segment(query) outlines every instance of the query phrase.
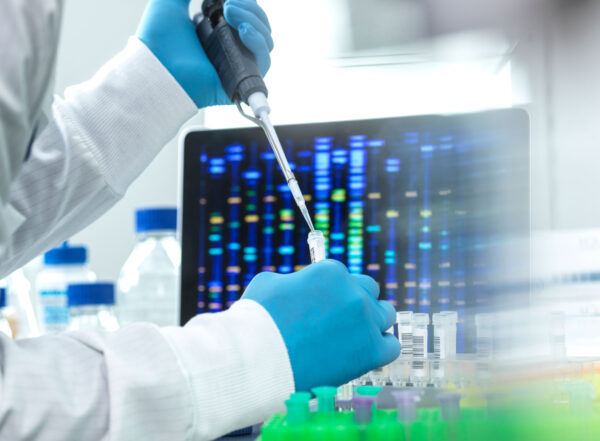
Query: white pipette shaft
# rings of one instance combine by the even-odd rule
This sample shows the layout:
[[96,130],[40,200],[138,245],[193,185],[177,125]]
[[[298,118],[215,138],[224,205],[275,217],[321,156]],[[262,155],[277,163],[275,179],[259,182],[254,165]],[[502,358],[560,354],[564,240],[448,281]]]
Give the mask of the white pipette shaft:
[[310,215],[306,206],[305,200],[285,155],[282,147],[275,131],[271,123],[267,111],[263,111],[259,113],[259,118],[263,124],[262,126],[275,154],[277,161],[283,173],[293,197],[309,227],[311,232],[315,231]]
[[269,115],[270,109],[265,94],[261,92],[254,92],[248,99],[248,103],[256,116],[252,117],[244,112],[239,101],[235,102],[240,113],[246,118],[254,122],[262,128],[270,144],[285,178],[291,193],[304,218],[308,225],[311,232],[315,231],[310,215],[306,206],[305,200],[294,175],[288,162],[278,137],[270,120]]

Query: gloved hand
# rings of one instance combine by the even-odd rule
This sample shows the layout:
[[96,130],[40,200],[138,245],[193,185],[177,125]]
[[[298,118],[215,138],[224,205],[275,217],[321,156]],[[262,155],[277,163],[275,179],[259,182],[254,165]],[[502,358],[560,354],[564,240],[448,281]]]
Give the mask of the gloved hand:
[[260,273],[250,283],[242,297],[260,303],[269,313],[278,327],[286,344],[294,376],[296,390],[300,391],[323,385],[339,386],[375,368],[392,362],[400,354],[400,343],[395,336],[383,333],[395,323],[395,309],[389,302],[378,301],[379,287],[373,279],[365,275],[351,275],[343,264],[333,260],[325,260],[291,274]]
[[[173,76],[199,108],[215,105],[231,103],[223,89],[216,71],[205,54],[195,32],[195,27],[189,15],[189,0],[151,0],[148,4],[136,35],[150,50]],[[266,15],[254,0],[226,0],[224,7],[224,15],[227,22],[234,28],[238,30],[241,40],[255,56],[259,69],[264,77],[270,66],[270,52],[273,48],[270,26]]]

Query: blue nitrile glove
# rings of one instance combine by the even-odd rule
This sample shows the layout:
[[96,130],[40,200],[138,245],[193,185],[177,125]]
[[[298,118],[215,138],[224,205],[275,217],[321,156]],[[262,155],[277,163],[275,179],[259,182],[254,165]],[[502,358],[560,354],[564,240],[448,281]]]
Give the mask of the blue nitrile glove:
[[395,309],[389,302],[378,301],[379,287],[373,279],[365,275],[351,275],[343,264],[332,260],[325,260],[291,274],[260,273],[251,282],[242,297],[256,301],[268,311],[278,327],[286,344],[297,390],[309,391],[312,387],[324,385],[339,386],[375,368],[391,363],[400,354],[400,343],[395,336],[383,333],[395,323]]
[[[215,105],[231,103],[221,86],[217,73],[205,54],[195,32],[195,26],[189,15],[189,0],[151,0],[148,4],[136,35],[151,51],[173,76],[199,108]],[[270,66],[270,52],[273,48],[270,26],[266,15],[254,0],[227,0],[224,6],[224,15],[227,22],[238,31],[242,41],[255,55],[259,69],[264,76]]]

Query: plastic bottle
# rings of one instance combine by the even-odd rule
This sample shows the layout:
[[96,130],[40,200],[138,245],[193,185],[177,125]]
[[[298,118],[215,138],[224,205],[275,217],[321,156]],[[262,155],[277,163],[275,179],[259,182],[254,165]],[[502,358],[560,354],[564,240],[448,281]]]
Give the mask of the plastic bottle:
[[6,287],[0,287],[0,332],[12,338],[12,331],[8,321],[5,316],[6,300]]
[[30,281],[26,277],[23,269],[18,269],[11,274],[6,280],[7,286],[7,306],[6,317],[12,329],[15,339],[37,337],[40,333],[34,304],[35,292]]
[[38,275],[36,282],[38,293],[39,323],[41,333],[60,332],[66,330],[69,324],[69,315],[67,303],[67,286],[72,283],[85,282],[92,282],[96,281],[96,275],[86,266],[87,258],[87,251],[85,247],[79,246],[69,246],[66,241],[62,246],[51,250],[44,254],[44,268]]
[[181,254],[180,247],[176,237],[176,225],[177,213],[175,208],[155,208],[136,210],[136,227],[137,239],[134,249],[126,261],[121,271],[118,282],[117,301],[117,315],[122,326],[132,323],[142,321],[151,322],[161,326],[174,325],[179,325],[179,273]]
[[114,284],[110,283],[80,283],[76,284],[70,284],[67,291],[70,320],[69,330],[88,330],[111,331],[117,330],[119,326],[114,309],[115,300],[114,291]]

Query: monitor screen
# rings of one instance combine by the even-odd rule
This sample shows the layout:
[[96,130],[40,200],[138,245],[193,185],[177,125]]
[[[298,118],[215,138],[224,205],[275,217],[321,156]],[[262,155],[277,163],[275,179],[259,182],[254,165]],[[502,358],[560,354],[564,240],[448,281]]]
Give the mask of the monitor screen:
[[[485,308],[501,286],[514,282],[502,277],[517,263],[505,253],[506,244],[513,244],[516,238],[527,236],[529,228],[529,122],[525,111],[510,109],[462,115],[437,115],[280,126],[276,129],[314,220],[315,228],[325,233],[328,257],[345,263],[351,273],[367,273],[380,283],[381,297],[394,303],[397,309],[422,312],[459,311],[459,351],[464,350],[462,335],[466,307]],[[308,228],[294,202],[263,133],[257,128],[192,131],[184,139],[182,250],[182,322],[198,313],[223,311],[239,298],[252,278],[261,271],[294,272],[311,263],[307,243]],[[519,263],[519,271],[525,275],[528,258]]]

